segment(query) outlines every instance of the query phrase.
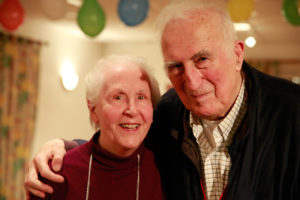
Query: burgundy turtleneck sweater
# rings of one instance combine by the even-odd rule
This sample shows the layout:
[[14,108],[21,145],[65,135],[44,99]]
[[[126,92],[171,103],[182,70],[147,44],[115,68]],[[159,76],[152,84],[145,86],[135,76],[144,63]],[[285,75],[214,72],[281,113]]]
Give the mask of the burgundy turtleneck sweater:
[[[100,147],[98,143],[99,133],[96,133],[91,140],[87,143],[69,151],[64,158],[63,167],[59,173],[66,179],[63,183],[56,183],[43,179],[42,181],[52,186],[55,192],[51,195],[47,194],[45,199],[65,200],[75,200],[79,199],[85,200],[86,196],[90,155],[92,154],[93,158],[91,170],[90,182],[89,199],[92,200],[98,199],[109,200],[135,200],[137,187],[138,163],[137,155],[140,155],[140,169],[139,200],[159,200],[163,199],[160,176],[154,161],[153,153],[143,145],[131,156],[127,158],[119,158],[107,152]],[[39,199],[39,198],[32,196],[30,199]]]

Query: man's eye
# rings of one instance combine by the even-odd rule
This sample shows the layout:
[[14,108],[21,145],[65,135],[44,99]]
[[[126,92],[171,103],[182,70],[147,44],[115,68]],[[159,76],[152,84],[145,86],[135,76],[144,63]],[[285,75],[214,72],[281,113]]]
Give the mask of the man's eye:
[[120,95],[117,95],[113,97],[114,99],[118,100],[122,100],[124,98]]
[[183,64],[179,63],[175,64],[172,64],[167,67],[168,71],[168,73],[170,73],[172,75],[177,75],[181,73],[183,69]]
[[196,59],[196,62],[199,62],[207,60],[207,57],[198,57],[200,58]]
[[206,61],[209,59],[206,57],[200,57],[194,60],[195,65],[198,69],[202,69],[206,68]]
[[169,69],[173,69],[182,67],[182,64],[178,63],[179,64],[173,64],[168,66]]

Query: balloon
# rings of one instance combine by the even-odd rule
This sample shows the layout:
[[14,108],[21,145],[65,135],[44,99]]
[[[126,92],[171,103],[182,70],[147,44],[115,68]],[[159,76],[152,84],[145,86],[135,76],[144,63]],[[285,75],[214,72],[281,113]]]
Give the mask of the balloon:
[[0,8],[0,22],[4,28],[10,31],[14,31],[15,30],[22,24],[24,20],[25,14],[24,10],[22,6],[19,2],[18,0],[4,0],[1,5]]
[[66,11],[66,0],[40,0],[41,7],[45,15],[49,18],[54,20],[59,19],[63,17]]
[[99,34],[103,29],[105,25],[105,14],[103,10],[96,0],[84,0],[82,7],[79,10],[77,18],[77,23],[78,21],[79,26],[84,33],[91,37],[93,37]]
[[119,4],[118,5],[118,13],[120,18],[126,25],[130,26],[134,26],[139,24],[144,21],[144,20],[147,16],[149,8],[149,4],[148,0],[120,0]]
[[240,22],[245,21],[250,18],[251,15],[254,8],[254,1],[252,0],[229,0],[228,4],[227,5],[227,9],[230,15],[233,22]]
[[287,21],[293,25],[300,25],[300,15],[298,9],[298,7],[300,7],[298,3],[298,0],[284,0],[282,10],[285,17]]

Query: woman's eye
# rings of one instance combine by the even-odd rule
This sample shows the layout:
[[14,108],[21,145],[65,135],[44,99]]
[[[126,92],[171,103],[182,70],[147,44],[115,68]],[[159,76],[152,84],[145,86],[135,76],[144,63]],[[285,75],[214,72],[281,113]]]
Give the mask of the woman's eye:
[[139,96],[138,97],[139,100],[144,100],[145,98],[145,97],[141,95]]

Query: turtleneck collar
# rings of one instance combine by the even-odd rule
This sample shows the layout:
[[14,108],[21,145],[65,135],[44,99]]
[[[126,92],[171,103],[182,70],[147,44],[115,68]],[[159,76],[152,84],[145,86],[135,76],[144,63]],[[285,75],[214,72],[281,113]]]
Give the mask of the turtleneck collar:
[[98,168],[100,168],[108,170],[124,170],[129,169],[136,168],[137,164],[137,155],[140,154],[141,159],[143,158],[143,154],[145,150],[144,144],[142,143],[140,147],[130,156],[125,158],[118,157],[115,155],[103,149],[98,142],[100,135],[100,131],[97,131],[89,142],[91,146],[90,150],[93,156],[93,159],[101,165],[92,166]]

